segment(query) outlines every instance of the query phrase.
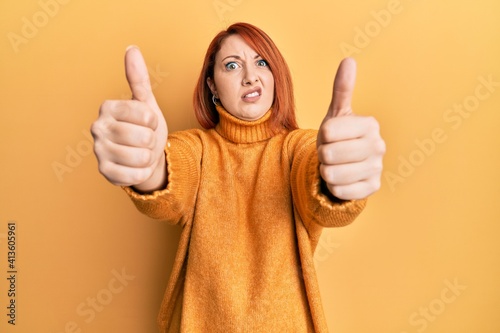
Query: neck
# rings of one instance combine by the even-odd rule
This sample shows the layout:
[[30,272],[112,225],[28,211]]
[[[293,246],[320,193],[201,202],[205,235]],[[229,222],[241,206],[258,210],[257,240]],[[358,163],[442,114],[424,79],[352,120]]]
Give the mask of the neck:
[[221,106],[217,105],[216,108],[219,114],[219,122],[214,129],[222,136],[235,143],[251,143],[266,140],[274,136],[270,126],[270,120],[272,109],[271,109],[259,119],[254,121],[245,121],[233,116]]

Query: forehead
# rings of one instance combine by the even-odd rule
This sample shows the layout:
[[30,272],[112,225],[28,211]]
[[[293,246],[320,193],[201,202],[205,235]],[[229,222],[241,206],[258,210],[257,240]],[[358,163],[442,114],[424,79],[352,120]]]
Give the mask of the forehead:
[[250,47],[240,35],[235,34],[229,36],[222,41],[220,50],[217,53],[216,58],[221,59],[231,55],[242,57],[248,56],[252,58],[258,53]]

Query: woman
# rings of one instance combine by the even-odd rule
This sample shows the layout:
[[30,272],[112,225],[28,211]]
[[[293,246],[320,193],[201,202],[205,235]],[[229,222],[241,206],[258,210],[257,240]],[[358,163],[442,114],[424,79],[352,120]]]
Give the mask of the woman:
[[365,206],[366,198],[379,188],[384,143],[378,132],[378,125],[374,118],[353,116],[350,105],[356,65],[349,59],[342,63],[337,74],[332,102],[319,131],[297,129],[290,71],[273,41],[262,31],[251,24],[237,23],[217,35],[209,46],[194,96],[195,113],[204,130],[195,129],[168,134],[166,123],[152,93],[146,67],[139,50],[134,47],[128,49],[125,57],[127,78],[133,94],[132,101],[105,101],[101,107],[100,115],[92,127],[100,172],[112,183],[123,187],[140,211],[152,217],[181,225],[183,229],[174,265],[158,318],[161,332],[327,332],[313,261],[313,254],[323,227],[339,227],[352,222]]

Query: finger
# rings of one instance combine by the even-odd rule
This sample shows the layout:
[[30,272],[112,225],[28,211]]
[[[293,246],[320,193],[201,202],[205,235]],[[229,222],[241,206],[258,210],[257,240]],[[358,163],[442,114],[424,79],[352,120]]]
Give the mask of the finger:
[[370,163],[360,162],[355,163],[351,163],[338,165],[334,165],[320,164],[319,168],[321,177],[327,184],[336,185],[345,185],[354,184],[354,183],[367,180],[376,175],[376,172],[370,167]]
[[356,76],[356,61],[352,58],[346,58],[340,63],[335,77],[332,98],[328,114],[334,117],[352,114],[351,102],[355,84]]
[[120,186],[131,186],[143,183],[146,180],[150,177],[153,168],[135,168],[121,165],[110,162],[104,163],[99,163],[99,172],[110,182],[115,185]]
[[101,156],[107,161],[111,163],[134,168],[144,168],[149,167],[154,164],[154,155],[152,150],[145,148],[125,146],[108,141],[108,142],[96,144],[94,148],[96,155]]
[[133,124],[126,122],[121,122],[119,121],[114,123],[108,127],[108,134],[107,138],[113,143],[125,146],[144,148],[153,149],[156,143],[156,136],[154,131],[150,128]]
[[331,143],[328,143],[318,146],[318,158],[321,163],[330,165],[335,164],[340,164],[360,162],[368,158],[371,153],[370,147],[367,143],[365,139],[359,139],[355,140],[348,140]]
[[155,130],[158,124],[158,118],[154,111],[142,102],[131,100],[108,100],[101,105],[100,112],[102,114],[109,114],[114,119],[118,121],[130,123],[150,128]]
[[361,138],[370,133],[379,133],[379,126],[377,121],[372,117],[350,116],[344,117],[336,117],[325,119],[321,125],[318,134],[318,144],[331,143],[346,140]]
[[125,66],[126,76],[133,96],[132,98],[146,103],[151,107],[155,107],[157,106],[155,98],[153,94],[147,67],[143,57],[138,47],[136,46],[129,46],[126,51],[125,58]]
[[336,197],[342,200],[358,200],[366,198],[376,192],[380,187],[380,182],[375,182],[363,181],[348,185],[331,185],[327,184],[328,190]]

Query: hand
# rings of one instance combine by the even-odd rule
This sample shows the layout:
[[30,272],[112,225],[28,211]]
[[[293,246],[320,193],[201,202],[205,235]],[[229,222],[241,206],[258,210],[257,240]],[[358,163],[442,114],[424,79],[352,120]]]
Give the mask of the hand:
[[362,199],[377,191],[380,187],[380,180],[382,169],[382,160],[385,153],[385,144],[379,133],[379,123],[372,117],[354,116],[351,106],[351,102],[356,78],[356,64],[353,58],[346,58],[340,64],[335,78],[331,104],[318,132],[317,145],[321,176],[326,183],[329,190],[335,197],[344,200]]
[[100,173],[113,184],[123,186],[133,186],[141,192],[149,192],[160,188],[166,185],[166,164],[164,150],[168,135],[167,124],[152,92],[147,68],[141,53],[137,47],[132,46],[127,49],[125,56],[125,66],[126,76],[133,96],[131,100],[107,100],[101,105],[98,119],[92,124],[91,131],[94,138],[94,151],[97,158]]

